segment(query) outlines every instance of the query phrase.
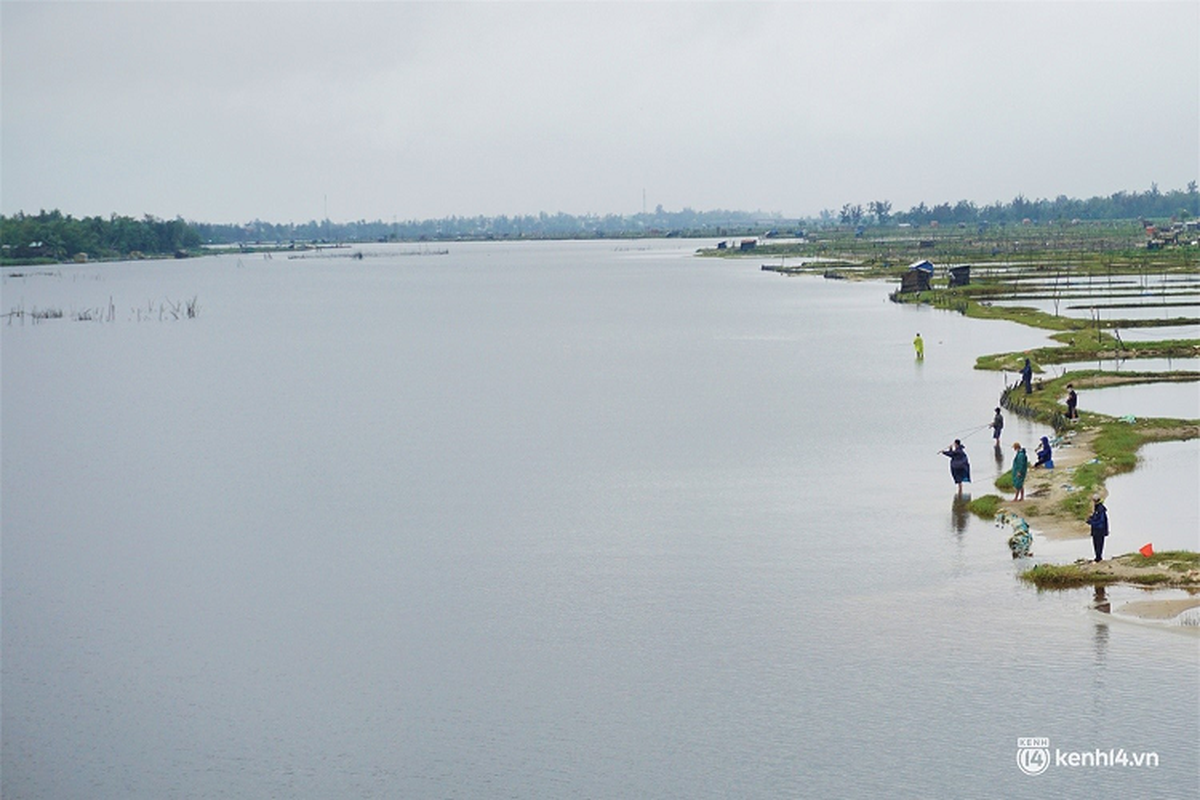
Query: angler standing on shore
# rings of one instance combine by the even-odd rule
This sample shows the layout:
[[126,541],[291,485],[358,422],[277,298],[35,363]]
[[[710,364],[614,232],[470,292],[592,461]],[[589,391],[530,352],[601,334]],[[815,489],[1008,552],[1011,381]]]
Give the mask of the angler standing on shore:
[[1019,442],[1014,442],[1012,450],[1016,451],[1013,459],[1011,477],[1015,493],[1013,500],[1015,502],[1025,500],[1024,484],[1028,469],[1028,457],[1025,449],[1021,446]]
[[1027,395],[1032,393],[1032,378],[1033,370],[1030,359],[1027,357],[1020,372],[1021,376],[1021,381]]
[[1091,528],[1091,533],[1096,563],[1101,562],[1104,546],[1104,539],[1109,534],[1107,512],[1099,494],[1093,495],[1094,509],[1086,521]]
[[1077,395],[1071,384],[1067,384],[1066,409],[1067,407],[1066,416],[1068,420],[1078,420],[1077,404],[1078,400]]

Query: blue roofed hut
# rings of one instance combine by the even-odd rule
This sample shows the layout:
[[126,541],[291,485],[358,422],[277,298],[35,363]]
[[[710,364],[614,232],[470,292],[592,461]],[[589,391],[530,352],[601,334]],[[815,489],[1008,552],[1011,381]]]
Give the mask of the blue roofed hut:
[[909,266],[908,270],[901,276],[901,286],[899,291],[903,293],[927,291],[931,288],[931,283],[934,271],[934,265],[928,260],[922,260]]

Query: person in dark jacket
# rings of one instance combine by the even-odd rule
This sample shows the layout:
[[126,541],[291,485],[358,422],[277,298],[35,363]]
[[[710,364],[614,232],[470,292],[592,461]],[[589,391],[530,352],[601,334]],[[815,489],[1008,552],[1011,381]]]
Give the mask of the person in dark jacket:
[[1066,409],[1066,417],[1070,420],[1078,420],[1077,404],[1078,400],[1077,395],[1071,384],[1067,384]]
[[1004,426],[1004,421],[1000,407],[995,408],[994,417],[991,426],[993,433],[994,443],[996,447],[1000,446],[1001,433]]
[[952,477],[958,488],[958,494],[961,498],[963,482],[971,482],[969,460],[961,441],[956,439],[952,445],[941,453],[950,458],[950,469]]
[[1085,520],[1090,527],[1096,563],[1101,562],[1104,546],[1104,541],[1109,532],[1109,526],[1106,507],[1105,507],[1099,494],[1093,496],[1094,508],[1092,514]]
[[1029,358],[1025,358],[1023,366],[1020,373],[1021,375],[1021,381],[1027,395],[1032,393],[1032,381],[1033,369]]
[[1054,466],[1052,458],[1052,449],[1047,436],[1042,436],[1041,442],[1036,451],[1037,461],[1034,468],[1039,468],[1052,469]]

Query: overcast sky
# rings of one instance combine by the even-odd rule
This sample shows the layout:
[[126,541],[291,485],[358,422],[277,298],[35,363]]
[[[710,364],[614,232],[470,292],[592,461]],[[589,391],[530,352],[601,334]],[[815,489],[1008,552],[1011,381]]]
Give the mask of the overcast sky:
[[0,209],[6,214],[56,208],[76,216],[117,213],[215,222],[404,219],[532,213],[637,213],[644,207],[757,210],[802,216],[850,203],[890,200],[895,210],[945,201],[1107,195],[1117,190],[1180,189],[1200,175],[1200,5],[1195,2],[584,3],[1,2]]

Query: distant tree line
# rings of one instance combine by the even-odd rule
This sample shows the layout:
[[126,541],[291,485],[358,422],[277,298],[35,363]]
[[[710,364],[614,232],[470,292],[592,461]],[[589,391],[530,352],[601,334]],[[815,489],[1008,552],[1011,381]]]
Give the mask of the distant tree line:
[[844,204],[839,213],[826,209],[817,218],[786,219],[777,213],[730,211],[664,210],[660,204],[654,211],[630,215],[572,215],[563,213],[511,216],[446,217],[439,219],[334,223],[328,220],[281,224],[256,220],[243,224],[220,224],[158,219],[148,215],[139,220],[122,216],[74,218],[57,210],[31,215],[0,216],[0,242],[5,260],[65,260],[81,253],[98,258],[180,254],[198,250],[203,244],[240,245],[323,242],[403,241],[441,241],[461,239],[582,238],[664,236],[731,236],[793,233],[810,227],[826,225],[969,224],[1138,219],[1157,222],[1200,218],[1200,195],[1194,180],[1185,189],[1161,192],[1156,184],[1144,192],[1122,192],[1083,200],[1065,197],[1031,200],[1019,195],[1010,202],[979,206],[968,200],[929,206],[922,202],[907,211],[893,213],[891,201],[877,200],[866,204]]
[[10,217],[0,216],[0,243],[5,260],[66,260],[85,253],[89,258],[128,257],[139,253],[147,256],[182,253],[200,248],[202,241],[194,226],[181,219],[163,220],[148,215],[140,220],[122,216],[74,218],[57,210],[47,212],[43,210],[37,216],[18,213]]
[[1020,195],[1008,203],[998,202],[982,206],[966,200],[929,206],[922,202],[907,211],[892,213],[892,202],[880,199],[866,204],[845,204],[839,213],[827,209],[815,218],[785,218],[777,213],[720,210],[699,212],[689,208],[671,213],[658,206],[654,211],[630,215],[572,215],[563,213],[514,216],[445,217],[439,219],[334,223],[330,221],[280,224],[255,220],[244,225],[193,223],[205,243],[236,244],[322,241],[440,241],[460,239],[582,238],[660,236],[719,236],[758,235],[772,231],[790,233],[816,226],[827,225],[968,224],[997,224],[1083,220],[1179,220],[1200,217],[1200,193],[1194,180],[1184,190],[1160,191],[1156,184],[1144,192],[1118,192],[1111,195],[1081,200],[1061,195],[1054,199],[1030,200]]
[[1196,181],[1190,181],[1185,190],[1160,191],[1156,183],[1144,192],[1117,192],[1106,197],[1095,197],[1085,200],[1071,198],[1061,195],[1054,199],[1029,200],[1020,194],[1009,203],[996,202],[982,207],[964,199],[954,204],[943,203],[930,207],[922,202],[905,212],[892,214],[890,201],[872,201],[865,208],[860,204],[845,204],[836,215],[830,209],[822,213],[820,220],[828,224],[857,225],[876,225],[899,224],[926,225],[933,222],[941,224],[971,224],[984,223],[995,224],[1081,220],[1109,220],[1136,219],[1164,221],[1193,219],[1200,216],[1200,196]]
[[665,211],[660,204],[654,212],[631,215],[573,215],[564,213],[511,216],[479,216],[385,222],[360,220],[347,223],[334,223],[329,221],[279,224],[256,220],[242,225],[193,223],[204,242],[216,244],[239,244],[322,241],[440,241],[458,239],[587,238],[686,235],[732,235],[738,232],[760,231],[778,224],[779,215],[721,210],[699,212],[688,208],[675,212]]

